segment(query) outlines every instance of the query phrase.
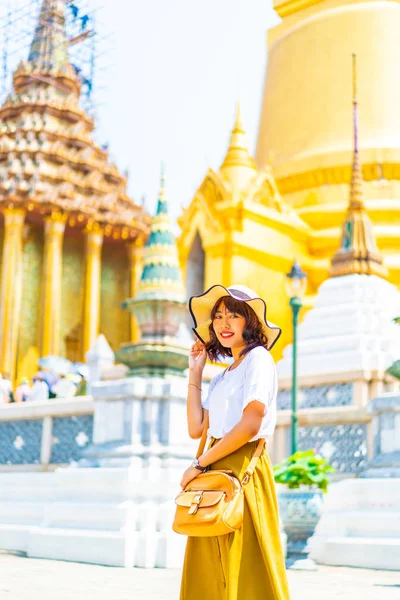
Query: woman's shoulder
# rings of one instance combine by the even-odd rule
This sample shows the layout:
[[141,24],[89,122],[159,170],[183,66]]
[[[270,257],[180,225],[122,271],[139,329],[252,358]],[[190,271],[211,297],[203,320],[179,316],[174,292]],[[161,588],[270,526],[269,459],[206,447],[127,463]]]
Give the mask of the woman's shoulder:
[[270,352],[263,346],[257,346],[248,352],[248,357],[249,361],[263,362],[270,364],[275,364],[272,356]]

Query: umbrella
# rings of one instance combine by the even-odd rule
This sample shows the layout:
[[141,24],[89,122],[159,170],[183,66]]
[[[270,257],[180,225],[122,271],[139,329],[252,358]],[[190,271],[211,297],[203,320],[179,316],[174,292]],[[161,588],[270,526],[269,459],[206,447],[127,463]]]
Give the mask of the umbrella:
[[68,359],[61,357],[49,355],[45,357],[40,358],[38,362],[40,367],[48,370],[59,375],[65,375],[72,372],[72,363]]
[[49,371],[40,371],[34,375],[33,379],[39,379],[46,382],[49,388],[51,389],[51,387],[61,378],[57,375]]

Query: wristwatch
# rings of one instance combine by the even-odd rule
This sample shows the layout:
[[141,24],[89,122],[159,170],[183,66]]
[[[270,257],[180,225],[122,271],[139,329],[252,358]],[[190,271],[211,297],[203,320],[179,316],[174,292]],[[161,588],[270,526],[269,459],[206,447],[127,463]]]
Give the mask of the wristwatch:
[[208,467],[203,467],[199,464],[199,460],[196,458],[194,458],[191,464],[191,467],[193,467],[197,469],[202,472]]

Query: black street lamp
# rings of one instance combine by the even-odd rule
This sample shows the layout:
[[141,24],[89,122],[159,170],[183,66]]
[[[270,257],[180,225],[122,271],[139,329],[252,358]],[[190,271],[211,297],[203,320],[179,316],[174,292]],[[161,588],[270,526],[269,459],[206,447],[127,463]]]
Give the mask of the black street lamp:
[[297,453],[298,430],[297,397],[298,393],[297,368],[297,337],[298,315],[300,310],[303,305],[302,300],[304,296],[307,284],[307,277],[305,273],[298,262],[294,261],[290,272],[286,275],[287,281],[287,292],[290,299],[289,303],[292,310],[293,336],[292,355],[292,419],[291,446],[292,454]]

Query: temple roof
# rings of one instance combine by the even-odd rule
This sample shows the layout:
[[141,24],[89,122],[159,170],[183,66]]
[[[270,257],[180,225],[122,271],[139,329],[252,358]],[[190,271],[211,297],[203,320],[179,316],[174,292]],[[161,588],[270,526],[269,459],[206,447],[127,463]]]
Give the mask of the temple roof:
[[352,274],[374,274],[386,278],[388,273],[386,268],[383,264],[383,260],[377,248],[373,232],[372,224],[366,210],[363,199],[363,185],[361,164],[358,143],[358,105],[356,91],[356,80],[355,57],[353,57],[354,84],[353,95],[353,157],[349,204],[346,216],[342,229],[342,234],[340,248],[333,257],[330,273],[330,277]]
[[[245,131],[242,124],[240,107],[238,103],[234,126],[232,131],[228,150],[219,172],[209,169],[188,207],[184,208],[178,220],[182,233],[178,240],[180,250],[184,256],[192,244],[198,230],[201,234],[202,243],[207,246],[215,244],[215,235],[232,231],[243,231],[244,220],[256,221],[270,227],[273,220],[279,228],[289,229],[292,236],[297,230],[302,237],[308,228],[292,207],[282,202],[271,167],[267,165],[258,170],[248,150]],[[249,238],[250,246],[255,240]]]
[[157,209],[150,228],[150,235],[144,248],[144,259],[142,275],[139,284],[136,299],[151,298],[167,298],[181,302],[185,302],[185,293],[183,285],[178,257],[175,237],[173,232],[168,210],[168,205],[165,195],[165,184],[164,177],[162,174]]
[[53,212],[66,213],[71,227],[103,227],[106,236],[125,239],[147,235],[150,218],[141,206],[137,205],[127,194],[127,180],[109,159],[108,150],[95,144],[91,133],[94,127],[94,120],[80,107],[80,81],[68,58],[68,41],[65,29],[64,0],[44,0],[27,61],[21,61],[13,77],[13,88],[0,110],[0,205],[22,206],[30,213],[49,214]]

